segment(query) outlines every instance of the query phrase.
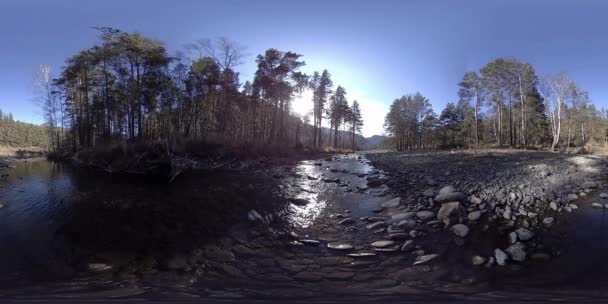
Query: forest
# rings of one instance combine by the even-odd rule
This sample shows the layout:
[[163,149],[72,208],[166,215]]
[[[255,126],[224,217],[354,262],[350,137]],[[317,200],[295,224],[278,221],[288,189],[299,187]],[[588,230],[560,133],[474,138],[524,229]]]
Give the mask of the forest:
[[512,58],[498,58],[488,63],[477,72],[471,71],[464,74],[459,86],[457,102],[450,102],[438,115],[432,108],[430,101],[420,93],[410,94],[394,100],[385,119],[385,128],[391,136],[392,146],[398,150],[416,149],[485,147],[542,148],[553,150],[557,147],[567,151],[572,147],[596,146],[605,144],[608,140],[608,113],[605,108],[597,109],[590,99],[587,92],[582,89],[564,73],[539,77],[531,64]]
[[5,114],[0,109],[0,146],[5,146],[19,148],[37,147],[46,148],[48,143],[47,129],[46,127],[14,120],[11,113]]
[[[110,28],[98,28],[100,44],[81,51],[67,59],[59,74],[54,75],[49,65],[41,65],[35,74],[34,83],[49,131],[50,150],[74,152],[88,148],[110,146],[117,143],[146,144],[161,144],[169,150],[178,150],[186,143],[211,143],[242,148],[262,147],[266,149],[289,149],[306,147],[310,149],[339,148],[355,149],[355,134],[359,133],[362,125],[361,112],[357,101],[348,102],[345,88],[338,86],[334,89],[330,73],[326,70],[307,75],[299,70],[305,63],[300,54],[270,48],[256,57],[257,68],[254,79],[241,83],[236,68],[245,58],[242,46],[225,38],[203,39],[187,45],[175,56],[169,56],[162,42],[134,33],[128,33]],[[293,112],[290,103],[303,90],[312,90],[314,108],[311,114],[301,116]],[[321,132],[328,129],[333,132]]]

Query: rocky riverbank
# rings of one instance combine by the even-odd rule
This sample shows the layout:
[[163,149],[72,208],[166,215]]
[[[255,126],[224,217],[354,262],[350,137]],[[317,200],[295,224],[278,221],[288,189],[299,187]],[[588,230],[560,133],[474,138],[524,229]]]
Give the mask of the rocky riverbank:
[[[421,154],[413,153],[391,153],[373,154],[367,155],[374,166],[385,171],[385,181],[395,196],[401,197],[404,208],[420,213],[431,219],[427,224],[438,226],[454,234],[454,243],[461,244],[475,231],[495,231],[495,239],[476,248],[480,253],[471,257],[471,262],[477,265],[484,264],[489,267],[493,265],[504,265],[510,262],[521,262],[529,258],[548,259],[559,251],[553,253],[540,242],[540,238],[535,238],[536,233],[548,231],[570,213],[578,209],[577,199],[587,196],[599,187],[606,187],[608,161],[603,157],[590,155],[580,156],[538,152],[506,152],[460,153],[437,152]],[[603,207],[602,203],[595,203],[596,207]]]
[[64,254],[77,263],[74,270],[82,274],[94,274],[93,281],[109,281],[139,288],[162,291],[168,288],[220,296],[300,297],[332,293],[343,294],[418,294],[434,291],[477,293],[500,290],[513,283],[529,283],[525,269],[536,269],[560,261],[570,237],[564,225],[580,213],[603,214],[606,195],[593,192],[606,186],[606,159],[599,157],[532,152],[506,153],[414,153],[350,154],[296,162],[271,160],[240,170],[225,170],[206,176],[181,175],[174,183],[146,182],[115,174],[93,179],[90,172],[71,173],[80,190],[61,200],[68,208],[68,222],[57,232],[56,245],[69,251]]

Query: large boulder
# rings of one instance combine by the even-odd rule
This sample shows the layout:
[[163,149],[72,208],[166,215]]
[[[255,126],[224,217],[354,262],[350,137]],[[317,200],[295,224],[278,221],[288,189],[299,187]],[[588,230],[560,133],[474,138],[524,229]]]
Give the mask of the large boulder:
[[437,202],[441,203],[457,201],[462,201],[466,199],[466,195],[465,194],[461,192],[457,192],[456,189],[452,186],[445,186],[440,190],[438,195],[433,199]]

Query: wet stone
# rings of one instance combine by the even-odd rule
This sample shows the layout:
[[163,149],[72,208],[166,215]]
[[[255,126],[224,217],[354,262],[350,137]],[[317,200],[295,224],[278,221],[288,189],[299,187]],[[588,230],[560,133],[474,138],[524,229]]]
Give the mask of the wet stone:
[[352,225],[356,223],[356,220],[352,218],[346,218],[342,220],[337,224],[342,225]]
[[417,217],[421,220],[428,220],[434,217],[435,216],[434,212],[430,211],[418,211],[416,214]]
[[380,240],[382,241],[377,241],[372,243],[371,246],[378,248],[382,248],[394,245],[395,243],[394,241],[390,240]]
[[312,246],[316,246],[320,245],[320,241],[316,240],[308,239],[303,239],[298,241],[302,243],[302,244]]
[[362,252],[358,253],[354,253],[348,254],[348,257],[355,258],[364,258],[375,257],[376,255],[375,253],[367,252]]
[[386,202],[381,205],[384,208],[395,208],[399,206],[400,204],[401,199],[399,198],[395,198]]
[[327,246],[329,249],[340,250],[352,250],[353,248],[353,246],[352,245],[348,243],[336,242],[331,242],[327,244]]
[[413,265],[417,265],[426,263],[438,257],[438,254],[427,254],[429,255],[424,255],[418,256],[413,264]]

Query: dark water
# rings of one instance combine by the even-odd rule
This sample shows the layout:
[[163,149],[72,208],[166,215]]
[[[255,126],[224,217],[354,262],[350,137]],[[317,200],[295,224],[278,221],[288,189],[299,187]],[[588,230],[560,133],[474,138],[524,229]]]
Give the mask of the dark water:
[[179,182],[168,184],[166,179],[157,179],[134,176],[111,175],[94,170],[41,160],[17,163],[6,182],[0,189],[0,202],[6,206],[0,210],[0,285],[3,289],[28,286],[33,284],[79,278],[89,274],[88,263],[99,261],[99,256],[134,255],[146,255],[161,258],[176,251],[187,251],[201,243],[223,234],[225,230],[240,222],[249,209],[265,210],[271,206],[273,189],[266,181],[228,172],[211,176],[203,174],[186,174],[179,177]]
[[[365,160],[346,158],[328,165],[317,166],[317,161],[304,161],[269,180],[226,171],[215,175],[191,174],[182,176],[169,185],[166,180],[116,175],[45,161],[18,162],[0,191],[0,202],[6,205],[0,212],[0,295],[9,290],[21,290],[16,294],[31,293],[33,286],[45,286],[39,292],[86,290],[88,297],[129,296],[142,294],[146,289],[121,287],[118,278],[88,279],[93,276],[87,265],[108,256],[124,255],[128,256],[143,255],[163,258],[177,251],[188,251],[202,243],[222,236],[229,230],[250,230],[246,215],[248,210],[255,209],[265,214],[281,214],[281,225],[305,236],[329,241],[347,239],[357,246],[367,246],[374,236],[329,230],[335,223],[334,215],[348,209],[353,218],[372,215],[372,210],[390,198],[387,187],[367,188],[366,176],[378,174]],[[441,291],[425,290],[439,299],[447,295],[449,299],[460,290],[466,290],[470,300],[503,301],[514,298],[522,300],[573,300],[602,301],[608,281],[608,209],[596,209],[589,206],[593,202],[608,202],[599,198],[600,190],[578,202],[580,208],[571,214],[559,215],[561,221],[548,233],[540,233],[546,251],[555,255],[547,262],[528,262],[507,271],[500,268],[482,277],[488,281],[481,289],[446,288]],[[213,295],[221,299],[242,298],[244,293],[223,291],[210,292],[204,284],[198,284],[185,291],[186,297],[197,295]],[[389,291],[375,293],[369,297],[358,295],[356,299],[364,301],[396,301]],[[309,204],[301,206],[276,202],[280,195],[307,199]],[[415,302],[421,299],[419,290],[406,299]],[[459,267],[467,261],[453,259],[447,262]],[[181,295],[174,291],[163,295],[162,290],[159,295],[170,298]],[[271,289],[274,283],[261,281],[262,287]],[[275,294],[294,295],[288,290],[277,290]],[[339,177],[339,183],[323,181]],[[102,286],[113,283],[111,291]],[[346,296],[339,299],[345,301],[350,299]]]

